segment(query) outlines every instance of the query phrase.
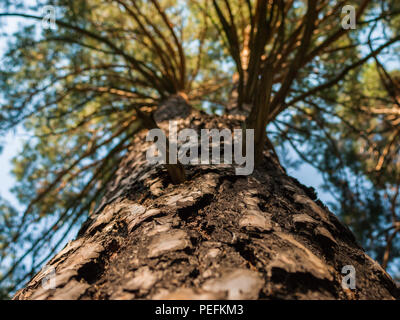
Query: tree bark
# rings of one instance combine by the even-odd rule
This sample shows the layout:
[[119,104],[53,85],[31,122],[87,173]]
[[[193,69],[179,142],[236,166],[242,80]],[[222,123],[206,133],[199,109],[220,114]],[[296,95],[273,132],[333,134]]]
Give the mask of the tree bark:
[[[54,289],[42,285],[48,275],[43,269],[25,287],[16,293],[14,299],[394,299],[398,297],[396,285],[379,264],[369,257],[357,243],[351,231],[345,226],[317,199],[313,189],[302,185],[295,179],[288,176],[271,151],[265,150],[261,165],[249,176],[238,176],[231,165],[185,166],[187,181],[179,185],[172,184],[165,168],[148,164],[144,155],[151,142],[145,142],[146,130],[135,136],[129,152],[101,204],[82,227],[76,239],[65,246],[47,265],[55,268]],[[178,121],[178,128],[239,128],[244,118],[240,116],[211,116],[193,110],[186,118]],[[356,290],[342,289],[342,267],[352,264],[356,271]],[[169,119],[162,119],[158,125],[167,131]]]

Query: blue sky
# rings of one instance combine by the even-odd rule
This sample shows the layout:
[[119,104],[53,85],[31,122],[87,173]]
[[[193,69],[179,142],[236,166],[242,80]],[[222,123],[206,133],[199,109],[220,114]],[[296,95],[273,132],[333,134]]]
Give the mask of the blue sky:
[[[18,205],[17,201],[9,191],[15,184],[15,180],[11,173],[12,167],[11,160],[18,152],[22,147],[24,139],[20,129],[14,132],[10,132],[4,137],[0,137],[0,142],[4,147],[0,155],[0,195],[11,202],[14,206]],[[14,18],[5,18],[3,17],[1,22],[2,32],[6,31],[10,33],[17,29],[19,23],[21,23],[22,19]],[[0,41],[0,57],[1,57],[6,47],[6,41]]]
[[11,159],[17,154],[19,149],[22,147],[23,139],[20,135],[11,133],[9,133],[5,138],[4,148],[0,156],[0,195],[8,200],[15,206],[17,205],[17,202],[9,190],[12,188],[15,183],[15,180],[11,173],[12,168]]

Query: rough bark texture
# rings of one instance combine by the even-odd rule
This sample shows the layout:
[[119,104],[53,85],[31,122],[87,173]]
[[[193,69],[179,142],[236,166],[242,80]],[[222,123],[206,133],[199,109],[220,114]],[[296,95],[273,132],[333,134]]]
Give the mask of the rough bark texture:
[[[257,299],[395,299],[398,294],[394,282],[378,263],[371,259],[356,242],[353,235],[316,197],[313,191],[287,175],[276,159],[266,149],[262,165],[250,176],[236,176],[232,166],[186,166],[188,181],[180,185],[172,185],[163,166],[150,166],[145,159],[145,152],[150,143],[144,143],[146,132],[141,132],[137,136],[107,195],[98,209],[82,227],[76,240],[71,242],[47,264],[56,268],[56,289],[45,289],[41,284],[46,274],[40,271],[27,285],[15,295],[15,299]],[[213,117],[199,112],[194,112],[184,120],[179,120],[179,128],[231,128],[240,126],[239,116]],[[346,265],[353,265],[356,270],[356,290],[342,290],[342,267]],[[160,127],[167,130],[168,122],[160,122]]]

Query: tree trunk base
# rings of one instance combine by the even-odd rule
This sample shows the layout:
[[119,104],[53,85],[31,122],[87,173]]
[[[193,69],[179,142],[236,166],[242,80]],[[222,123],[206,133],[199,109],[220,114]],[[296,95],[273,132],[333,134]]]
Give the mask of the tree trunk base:
[[[46,265],[55,267],[54,289],[42,285],[48,276],[41,270],[24,289],[17,292],[14,299],[394,299],[398,296],[396,285],[380,265],[369,257],[356,242],[353,235],[316,197],[313,191],[287,175],[272,154],[265,150],[262,165],[250,176],[236,176],[233,166],[185,166],[188,180],[180,185],[172,185],[165,169],[148,165],[145,158],[145,131],[137,136],[104,201],[83,226],[76,240],[71,242]],[[179,122],[181,127],[203,128],[240,127],[239,121],[232,116],[217,118],[194,112],[190,117]],[[343,289],[341,268],[351,264],[356,270],[356,290]]]

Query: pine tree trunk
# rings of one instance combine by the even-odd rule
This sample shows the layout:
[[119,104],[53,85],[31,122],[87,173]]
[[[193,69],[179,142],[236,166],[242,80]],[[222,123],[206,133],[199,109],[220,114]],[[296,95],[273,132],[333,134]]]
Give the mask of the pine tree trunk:
[[[163,166],[151,166],[147,162],[144,154],[151,142],[145,142],[146,130],[137,135],[111,186],[98,209],[81,228],[76,240],[69,243],[47,265],[55,268],[54,289],[42,285],[47,276],[45,272],[39,272],[24,289],[17,292],[14,299],[236,299],[390,299],[398,297],[396,286],[389,275],[357,245],[352,233],[316,197],[313,191],[287,175],[275,157],[266,149],[262,165],[249,176],[237,176],[232,166],[185,166],[187,181],[179,185],[172,184]],[[240,128],[239,116],[212,117],[194,110],[185,120],[179,120],[179,128]],[[356,290],[342,289],[342,267],[352,264],[356,271]],[[167,129],[168,121],[162,121],[159,127]]]

